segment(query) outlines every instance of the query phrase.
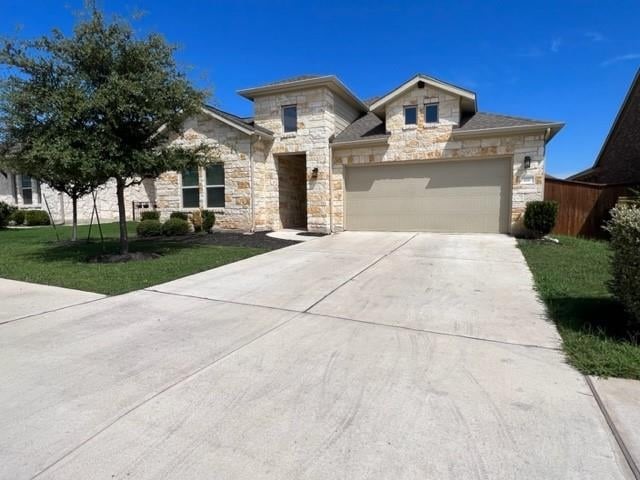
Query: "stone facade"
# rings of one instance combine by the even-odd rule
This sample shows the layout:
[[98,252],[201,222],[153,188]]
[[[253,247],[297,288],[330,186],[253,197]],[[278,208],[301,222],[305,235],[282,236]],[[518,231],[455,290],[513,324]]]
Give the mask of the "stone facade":
[[[475,96],[462,98],[466,94],[437,82],[420,82],[398,91],[403,92],[376,104],[374,113],[385,122],[372,141],[332,142],[334,138],[367,113],[368,107],[361,103],[332,76],[318,82],[286,84],[282,87],[260,87],[245,95],[255,103],[253,120],[242,119],[210,107],[186,122],[181,135],[170,138],[172,145],[187,147],[205,144],[210,147],[209,162],[224,164],[224,207],[208,207],[206,173],[205,167],[199,169],[197,190],[200,208],[213,208],[218,228],[245,230],[275,230],[295,224],[306,224],[308,230],[318,232],[340,231],[344,229],[344,172],[349,165],[494,159],[503,157],[511,162],[513,172],[511,194],[512,231],[518,223],[528,201],[543,199],[546,129],[528,126],[522,130],[482,129],[478,131],[463,128],[463,116],[475,112]],[[126,191],[128,218],[139,217],[139,211],[133,212],[133,201],[158,210],[164,220],[174,211],[192,211],[195,207],[184,207],[181,172],[167,172],[154,181],[149,179]],[[111,182],[98,191],[98,207],[102,221],[117,220],[115,185]],[[42,194],[47,199],[57,221],[71,221],[71,200],[42,185]],[[282,106],[297,106],[297,131],[288,133],[283,131]],[[0,199],[21,205],[20,191],[16,192],[10,181],[0,176]],[[90,196],[79,201],[79,219],[84,222],[90,218],[93,203]],[[425,104],[438,103],[439,121],[433,124],[425,122]],[[417,106],[417,125],[404,125],[404,106]],[[531,157],[530,168],[524,169],[524,157]]]
[[[543,199],[545,142],[543,131],[538,134],[485,135],[474,137],[455,137],[455,129],[460,123],[459,100],[454,96],[434,88],[420,88],[415,87],[390,102],[386,107],[386,122],[389,138],[377,145],[361,146],[335,146],[333,152],[332,184],[333,198],[333,229],[340,232],[344,227],[344,168],[349,165],[364,164],[379,164],[388,162],[453,161],[457,159],[478,160],[503,157],[512,159],[513,178],[512,187],[512,227],[516,229],[527,201]],[[424,104],[438,101],[441,121],[437,124],[427,124],[424,120]],[[406,126],[404,120],[404,106],[418,105],[417,125]],[[530,168],[524,169],[524,156],[532,157]]]
[[[311,231],[326,232],[330,230],[330,138],[343,129],[345,125],[357,116],[358,112],[347,104],[328,88],[324,87],[314,88],[262,96],[254,99],[255,119],[256,124],[273,132],[274,140],[265,152],[264,163],[260,167],[259,184],[255,193],[256,203],[256,215],[263,220],[257,227],[276,230],[282,228],[279,212],[277,161],[278,155],[301,154],[306,155],[307,185],[307,228]],[[297,131],[292,133],[284,133],[281,117],[281,108],[287,105],[297,105]],[[256,159],[256,166],[261,161]],[[336,111],[336,102],[339,107]]]
[[[33,192],[31,204],[25,203],[21,187],[21,175],[14,175],[8,174],[8,178],[0,174],[0,200],[23,209],[35,209],[50,210],[53,221],[58,224],[71,223],[72,219],[72,199],[67,195],[59,192],[44,184],[38,184],[32,180]],[[110,181],[96,190],[96,205],[101,222],[112,222],[118,220],[118,211],[115,181]],[[153,180],[144,180],[142,184],[133,186],[125,190],[125,209],[129,220],[139,216],[139,209],[134,214],[134,202],[149,205],[154,196],[155,186]],[[78,223],[90,223],[94,205],[94,201],[92,195],[87,195],[78,199],[77,205]],[[40,194],[36,194],[39,188]]]
[[[183,128],[183,134],[171,139],[171,144],[183,147],[197,146],[204,143],[210,147],[208,154],[212,163],[220,163],[224,164],[225,207],[208,207],[207,202],[207,191],[205,167],[199,168],[199,208],[212,209],[216,214],[216,227],[227,229],[252,230],[251,193],[252,172],[251,157],[254,140],[248,135],[204,113],[187,121]],[[182,199],[182,175],[178,172],[167,172],[156,179],[156,203],[163,219],[168,217],[172,211],[193,211],[193,207],[185,208]]]

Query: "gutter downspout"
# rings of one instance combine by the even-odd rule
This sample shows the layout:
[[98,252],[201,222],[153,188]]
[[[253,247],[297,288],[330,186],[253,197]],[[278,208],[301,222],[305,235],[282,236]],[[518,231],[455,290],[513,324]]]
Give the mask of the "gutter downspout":
[[329,197],[330,195],[329,202],[330,230],[330,234],[334,234],[334,228],[333,205],[333,181],[332,183],[333,175],[333,150],[330,146],[329,149]]
[[545,131],[544,137],[543,150],[543,158],[544,166],[542,182],[542,199],[544,200],[545,191],[546,183],[546,153],[547,143],[551,133],[551,129],[549,126]]
[[[254,180],[254,169],[253,146],[253,138],[251,138],[250,145],[249,157],[250,165],[250,199],[251,221],[251,233],[255,233],[255,203]],[[257,141],[261,141],[260,135],[257,136]]]

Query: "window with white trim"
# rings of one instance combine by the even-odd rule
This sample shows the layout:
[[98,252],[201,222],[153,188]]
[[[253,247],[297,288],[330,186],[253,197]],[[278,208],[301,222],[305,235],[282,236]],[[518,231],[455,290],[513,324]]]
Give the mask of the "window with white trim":
[[296,132],[297,130],[297,105],[288,105],[282,107],[282,114],[283,130],[285,133]]
[[200,206],[199,195],[199,175],[197,167],[191,169],[187,169],[182,172],[182,208],[197,208]]
[[208,208],[223,208],[225,205],[225,192],[224,169],[224,165],[221,163],[217,163],[206,166],[206,183],[207,205]]
[[405,125],[416,125],[417,123],[417,106],[415,105],[411,105],[407,106],[404,106],[404,121]]
[[35,179],[30,176],[26,175],[21,175],[20,187],[23,205],[41,204],[41,196],[39,182]]
[[439,105],[437,102],[425,104],[425,123],[430,124],[439,122]]

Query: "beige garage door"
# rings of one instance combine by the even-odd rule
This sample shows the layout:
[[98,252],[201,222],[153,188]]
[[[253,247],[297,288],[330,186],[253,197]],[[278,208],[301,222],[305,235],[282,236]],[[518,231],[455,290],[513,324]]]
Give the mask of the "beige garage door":
[[346,168],[346,196],[345,200],[346,216],[345,226],[347,230],[408,231],[457,232],[508,232],[509,226],[510,190],[510,161],[506,159],[491,159],[491,160],[457,161],[415,164],[403,164],[350,167]]

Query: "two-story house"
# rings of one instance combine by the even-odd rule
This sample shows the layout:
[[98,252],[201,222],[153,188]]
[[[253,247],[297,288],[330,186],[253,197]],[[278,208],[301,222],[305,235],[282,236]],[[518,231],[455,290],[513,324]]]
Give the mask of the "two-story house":
[[169,140],[183,146],[203,142],[213,145],[211,165],[191,171],[165,173],[152,184],[131,192],[131,200],[145,202],[167,214],[172,211],[208,208],[216,210],[218,227],[248,230],[303,228],[316,232],[352,230],[474,232],[513,232],[528,200],[543,199],[545,151],[546,143],[564,126],[560,123],[477,112],[476,93],[425,75],[417,75],[386,94],[365,104],[335,76],[303,76],[239,91],[242,96],[254,102],[254,117],[244,119],[212,107],[203,107],[201,115],[187,121],[182,134]]

